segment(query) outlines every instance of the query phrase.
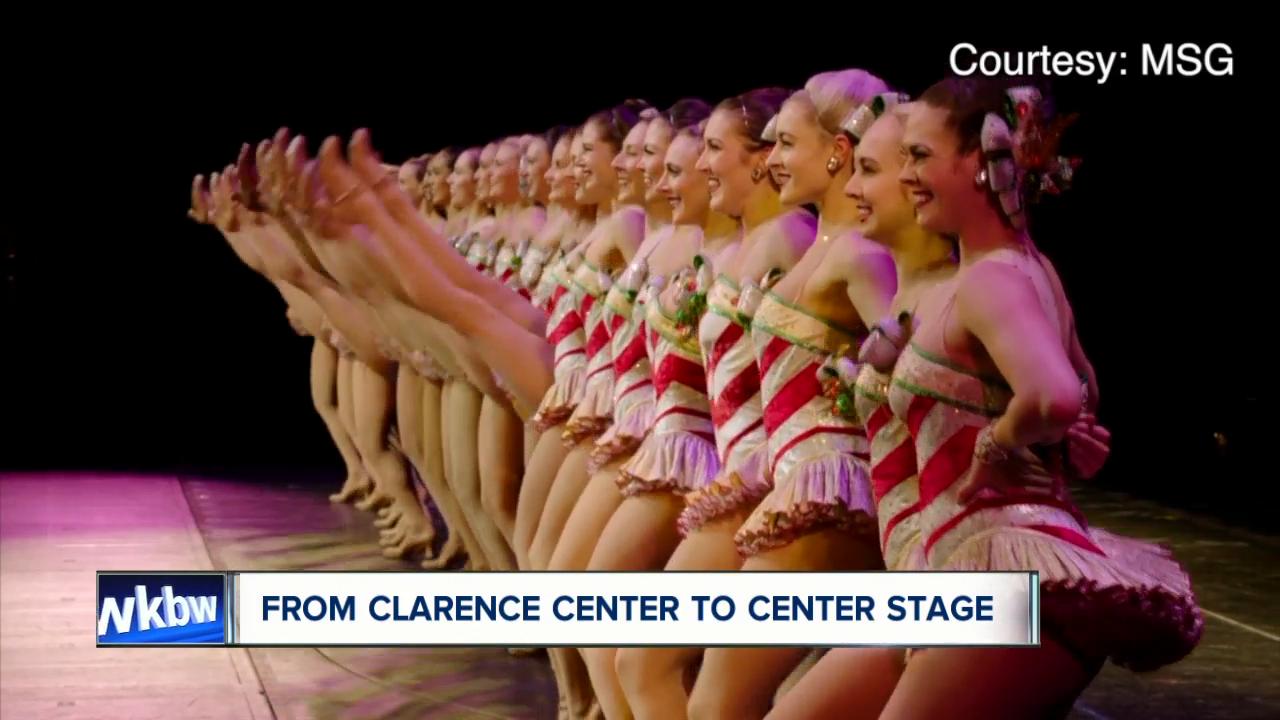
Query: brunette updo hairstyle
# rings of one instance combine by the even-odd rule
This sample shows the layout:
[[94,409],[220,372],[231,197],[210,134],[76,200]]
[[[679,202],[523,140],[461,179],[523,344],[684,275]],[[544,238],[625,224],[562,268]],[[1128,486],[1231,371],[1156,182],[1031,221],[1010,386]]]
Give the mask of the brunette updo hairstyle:
[[630,99],[611,108],[596,113],[589,117],[583,127],[594,123],[598,125],[602,131],[605,140],[611,143],[615,151],[620,150],[626,136],[634,126],[644,118],[644,114],[651,106],[643,100]]
[[565,125],[557,125],[544,132],[541,136],[546,144],[549,153],[553,152],[558,142],[565,137],[572,138],[573,128]]
[[703,100],[695,98],[686,98],[677,101],[661,115],[672,128],[673,136],[682,132],[693,131],[709,117],[713,108]]
[[755,151],[775,143],[772,139],[765,139],[765,130],[769,122],[780,110],[784,102],[793,94],[793,90],[777,87],[771,87],[752,90],[721,101],[716,107],[716,111],[732,111],[742,119],[742,135],[747,141],[748,149]]
[[1034,86],[1040,91],[1044,104],[1051,107],[1051,98],[1048,87],[1029,78],[999,77],[982,77],[977,75],[968,77],[953,76],[940,81],[928,88],[919,98],[920,102],[947,111],[947,124],[956,134],[958,141],[958,151],[962,154],[981,149],[981,132],[987,113],[1002,114],[1005,106],[1007,90],[1020,86]]

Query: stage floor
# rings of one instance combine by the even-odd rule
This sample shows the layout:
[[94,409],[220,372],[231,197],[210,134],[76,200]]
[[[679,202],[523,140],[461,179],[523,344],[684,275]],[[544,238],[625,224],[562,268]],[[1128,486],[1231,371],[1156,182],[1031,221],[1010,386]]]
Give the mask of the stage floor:
[[[545,658],[512,658],[500,649],[97,649],[92,635],[95,570],[283,569],[414,569],[413,565],[382,559],[368,515],[327,503],[328,487],[310,482],[272,482],[190,477],[49,473],[0,475],[0,718],[55,718],[554,718],[555,689]],[[1143,677],[1108,666],[1076,706],[1072,718],[1280,718],[1280,618],[1280,538],[1246,532],[1160,505],[1084,487],[1077,494],[1093,524],[1124,534],[1158,540],[1170,546],[1189,569],[1208,619],[1204,639],[1188,660]]]

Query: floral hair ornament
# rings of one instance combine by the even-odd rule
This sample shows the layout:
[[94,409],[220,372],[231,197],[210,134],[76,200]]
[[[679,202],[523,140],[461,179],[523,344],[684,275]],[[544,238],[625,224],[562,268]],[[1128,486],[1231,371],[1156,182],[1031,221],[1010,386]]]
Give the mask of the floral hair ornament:
[[856,141],[860,141],[872,124],[889,109],[901,103],[909,102],[910,98],[906,94],[889,92],[876,95],[872,100],[859,106],[850,113],[841,125],[841,129],[847,133]]
[[1056,195],[1069,188],[1080,159],[1058,155],[1061,134],[1079,117],[1075,114],[1049,120],[1049,109],[1040,92],[1035,87],[1021,86],[1007,90],[1003,112],[986,114],[981,133],[981,147],[987,164],[978,172],[977,182],[990,188],[996,195],[1003,211],[1015,228],[1022,229],[1026,223],[1025,208],[1022,202],[1022,188],[1030,189],[1029,201],[1036,202],[1045,194]]

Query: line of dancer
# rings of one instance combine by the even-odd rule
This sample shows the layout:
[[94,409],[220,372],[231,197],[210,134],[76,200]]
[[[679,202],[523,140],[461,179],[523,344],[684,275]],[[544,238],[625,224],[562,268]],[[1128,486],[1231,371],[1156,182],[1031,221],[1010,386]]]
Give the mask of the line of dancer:
[[[1186,573],[1163,547],[1092,528],[1069,496],[1068,482],[1094,477],[1110,453],[1110,435],[1096,420],[1100,392],[1059,276],[1031,238],[1027,211],[1041,195],[1067,189],[1077,163],[1058,154],[1058,141],[1069,120],[1056,115],[1045,92],[1012,78],[949,78],[912,99],[865,70],[816,74],[799,90],[760,88],[713,104],[686,98],[663,110],[634,99],[593,114],[580,124],[384,165],[365,131],[324,141],[312,155],[306,141],[283,130],[193,188],[191,217],[216,226],[242,261],[278,287],[295,330],[315,338],[310,373],[316,407],[346,464],[346,481],[332,499],[375,512],[388,557],[422,557],[423,567],[486,570],[657,571],[1036,570],[1042,583],[1042,645],[1037,648],[550,648],[563,718],[1047,717],[1064,716],[1107,659],[1139,672],[1180,661],[1199,642],[1203,621]],[[433,524],[432,503],[448,528]]]

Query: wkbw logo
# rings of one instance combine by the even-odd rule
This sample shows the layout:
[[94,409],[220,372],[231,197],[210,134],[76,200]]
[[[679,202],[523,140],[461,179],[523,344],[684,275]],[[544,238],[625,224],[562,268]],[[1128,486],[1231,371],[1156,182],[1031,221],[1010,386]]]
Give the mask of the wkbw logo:
[[223,574],[132,574],[98,573],[97,639],[98,645],[161,645],[222,644],[226,643],[226,582]]

